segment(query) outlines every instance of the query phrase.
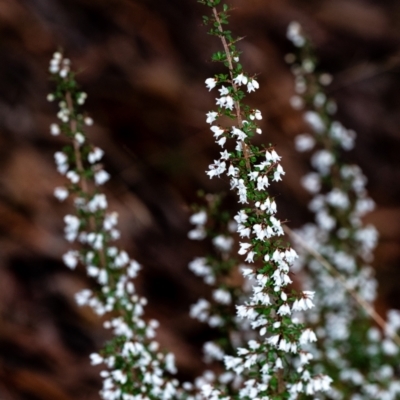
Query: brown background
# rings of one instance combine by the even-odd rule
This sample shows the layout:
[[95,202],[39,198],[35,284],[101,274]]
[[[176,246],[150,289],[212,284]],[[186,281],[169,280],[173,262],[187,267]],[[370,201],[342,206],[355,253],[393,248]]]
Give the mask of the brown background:
[[[149,300],[148,315],[161,321],[159,340],[176,353],[182,377],[189,378],[201,369],[200,344],[212,333],[188,318],[188,305],[208,291],[187,269],[187,262],[206,251],[202,244],[192,243],[187,239],[189,208],[199,188],[214,191],[228,188],[226,180],[209,180],[203,171],[218,153],[205,120],[205,113],[213,109],[215,99],[204,87],[204,80],[219,71],[219,66],[207,61],[220,44],[201,26],[201,15],[208,10],[190,0],[0,0],[0,398],[4,400],[25,399],[96,399],[100,383],[96,370],[89,365],[87,355],[98,348],[106,337],[97,318],[87,310],[75,307],[73,293],[90,284],[83,270],[71,272],[60,263],[60,257],[69,248],[63,238],[62,216],[71,211],[71,204],[59,204],[52,196],[53,188],[64,183],[53,166],[53,153],[61,148],[62,141],[49,135],[48,125],[55,121],[55,106],[44,100],[51,87],[46,71],[51,54],[61,46],[80,72],[78,80],[89,96],[87,108],[96,123],[88,132],[94,143],[106,150],[106,167],[114,177],[106,188],[112,208],[119,211],[123,236],[122,245],[144,265],[137,287]],[[293,136],[304,131],[299,112],[292,111],[287,101],[293,93],[292,77],[282,58],[292,48],[285,38],[286,25],[293,20],[301,22],[316,45],[322,68],[335,76],[330,93],[339,103],[338,119],[358,133],[357,148],[347,155],[347,159],[360,165],[369,179],[368,188],[378,208],[366,218],[380,230],[381,237],[374,264],[381,284],[379,308],[399,307],[400,169],[400,5],[399,1],[335,0],[233,0],[232,31],[245,39],[239,44],[247,72],[259,74],[260,90],[249,97],[249,102],[263,111],[264,141],[277,144],[286,172],[284,182],[276,187],[280,217],[289,219],[292,228],[311,219],[306,207],[308,196],[299,185],[299,179],[307,170],[307,160],[293,150]]]

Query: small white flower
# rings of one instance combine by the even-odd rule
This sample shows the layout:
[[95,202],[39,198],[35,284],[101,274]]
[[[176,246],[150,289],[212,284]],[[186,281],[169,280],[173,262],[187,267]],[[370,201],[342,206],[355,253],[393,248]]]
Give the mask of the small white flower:
[[301,134],[296,136],[295,141],[295,146],[297,151],[302,152],[308,151],[312,149],[313,148],[315,144],[315,140],[311,135],[307,134]]
[[75,269],[78,263],[78,258],[79,254],[77,251],[73,251],[71,250],[64,254],[62,258],[63,258],[64,263],[67,267],[71,269]]
[[95,147],[88,155],[88,159],[89,163],[93,164],[98,161],[100,161],[104,154],[104,151],[101,149],[97,147]]
[[321,182],[319,173],[311,172],[302,177],[301,182],[302,186],[309,192],[313,194],[315,194],[319,192],[321,188]]
[[188,234],[188,238],[192,240],[203,240],[207,235],[205,230],[203,226],[198,226],[194,229],[189,231]]
[[210,124],[214,122],[217,118],[218,117],[218,113],[213,111],[206,113],[206,117],[207,116],[206,122]]
[[240,242],[240,248],[238,252],[238,254],[242,255],[246,254],[248,250],[251,246],[251,244],[249,243]]
[[231,303],[232,300],[230,292],[227,291],[222,289],[218,289],[213,291],[213,299],[218,303],[226,305],[232,304]]
[[85,117],[84,120],[85,125],[89,126],[93,125],[93,119],[89,117]]
[[207,221],[207,213],[203,210],[191,215],[191,216],[189,220],[191,224],[198,225],[204,225]]
[[224,86],[223,86],[219,89],[217,90],[219,91],[221,96],[225,96],[229,94],[229,90]]
[[224,134],[225,130],[219,127],[219,126],[213,125],[215,126],[211,126],[210,129],[214,134],[213,136],[216,138],[217,138],[221,135]]
[[301,31],[302,31],[301,26],[298,22],[292,21],[289,25],[287,31],[287,38],[297,47],[303,47],[306,41],[304,37],[302,36]]
[[71,182],[75,184],[79,182],[80,178],[80,176],[74,171],[70,171],[68,172],[67,172],[66,176]]
[[281,175],[285,175],[285,173],[281,165],[279,164],[278,163],[276,170],[274,171],[274,175],[273,179],[274,181],[278,181],[282,180]]
[[302,333],[299,340],[300,344],[305,344],[317,341],[317,338],[314,332],[310,329],[307,329],[302,332]]
[[226,140],[226,137],[223,137],[216,142],[216,143],[222,147],[223,147],[226,142],[227,138]]
[[247,84],[247,89],[248,93],[252,92],[258,89],[259,87],[259,83],[254,79],[249,79],[249,82]]
[[210,91],[216,86],[217,82],[215,78],[207,78],[205,82],[206,86],[209,90]]
[[221,159],[224,160],[228,160],[230,158],[230,154],[226,149],[224,152],[220,152],[221,156]]
[[100,355],[96,353],[91,353],[93,354],[90,354],[91,363],[92,365],[96,365],[100,364],[105,360]]
[[64,200],[68,197],[69,193],[67,189],[63,187],[56,187],[54,191],[54,195],[59,201],[63,201]]
[[83,144],[85,142],[85,138],[83,134],[79,132],[75,134],[75,139],[79,145]]
[[248,81],[248,78],[242,73],[241,73],[233,79],[233,82],[238,85],[246,85]]
[[249,251],[246,257],[245,261],[251,263],[255,262],[254,261],[254,257],[256,254],[255,252],[251,251]]
[[290,105],[291,105],[293,109],[298,110],[302,109],[304,106],[304,102],[302,98],[298,95],[295,95],[290,98]]
[[58,124],[53,123],[53,124],[50,125],[50,131],[51,135],[56,136],[58,136],[59,135],[61,131],[60,132],[60,128]]
[[219,235],[214,238],[213,239],[212,241],[215,247],[219,250],[223,252],[227,252],[231,251],[233,245],[233,241],[234,242],[232,237],[221,235]]
[[106,182],[110,179],[110,175],[105,171],[103,170],[99,170],[101,171],[98,171],[94,174],[95,184],[99,186],[100,185],[104,184]]
[[314,131],[316,133],[320,134],[324,132],[326,128],[324,121],[322,119],[319,114],[314,111],[308,111],[304,113],[304,118],[305,122],[307,122]]
[[242,141],[246,139],[247,137],[247,135],[242,130],[235,127],[232,127],[232,131],[231,132],[232,136],[236,136],[238,139],[238,140]]

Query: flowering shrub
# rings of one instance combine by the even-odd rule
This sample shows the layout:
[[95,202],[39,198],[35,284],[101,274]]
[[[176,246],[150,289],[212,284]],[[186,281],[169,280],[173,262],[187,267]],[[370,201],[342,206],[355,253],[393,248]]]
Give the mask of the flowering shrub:
[[64,187],[56,188],[54,194],[61,201],[72,195],[75,206],[75,214],[65,216],[65,238],[76,247],[64,254],[63,259],[67,267],[74,269],[78,263],[86,267],[87,275],[95,279],[98,285],[98,290],[85,289],[76,294],[76,302],[81,306],[90,306],[98,316],[104,316],[104,328],[112,330],[114,338],[105,345],[100,354],[95,353],[90,356],[93,365],[104,364],[104,370],[100,373],[103,379],[102,398],[130,400],[144,398],[155,398],[170,399],[176,395],[177,381],[170,377],[176,372],[173,355],[159,351],[159,344],[154,339],[158,324],[156,320],[145,321],[143,317],[146,300],[137,295],[132,281],[140,269],[140,265],[129,257],[126,252],[114,245],[114,241],[119,238],[119,232],[116,227],[118,216],[115,212],[109,212],[106,196],[100,191],[100,187],[110,178],[100,162],[104,151],[89,144],[84,132],[84,125],[90,125],[94,122],[82,113],[81,108],[87,95],[80,90],[70,69],[70,61],[60,53],[55,53],[50,63],[50,70],[56,83],[56,91],[48,96],[49,101],[58,101],[60,109],[57,115],[60,120],[59,124],[52,124],[50,130],[53,135],[64,134],[70,143],[61,151],[54,154],[58,171],[66,177],[68,184]]
[[[395,331],[400,325],[400,316],[391,310],[382,341],[380,331],[373,326],[369,311],[375,296],[376,283],[367,264],[377,239],[375,228],[362,226],[361,217],[373,206],[365,191],[365,180],[359,168],[341,162],[340,153],[353,147],[355,134],[333,119],[335,104],[326,98],[321,85],[329,83],[329,75],[315,73],[315,57],[298,24],[291,24],[287,35],[300,50],[298,57],[288,56],[295,74],[297,95],[290,100],[294,108],[307,110],[303,115],[313,134],[300,134],[296,140],[297,150],[305,152],[317,148],[310,160],[316,171],[309,174],[302,181],[307,190],[315,195],[309,207],[316,213],[316,224],[306,226],[300,233],[319,255],[336,268],[347,281],[344,286],[301,250],[301,257],[283,240],[284,224],[276,217],[277,207],[274,197],[267,191],[286,174],[280,164],[281,158],[272,145],[256,146],[252,138],[263,133],[257,122],[263,119],[261,112],[247,105],[244,97],[260,88],[257,79],[243,70],[233,36],[227,28],[229,7],[216,0],[199,0],[211,10],[203,22],[211,27],[210,34],[220,39],[223,48],[212,56],[213,61],[221,63],[221,72],[205,81],[207,89],[216,93],[216,108],[205,115],[221,155],[205,171],[211,179],[226,177],[237,201],[234,211],[226,208],[223,194],[204,195],[205,205],[196,207],[190,221],[193,227],[188,236],[194,240],[210,240],[214,248],[212,254],[195,258],[189,265],[190,269],[212,287],[211,300],[200,299],[190,307],[190,316],[218,330],[215,340],[204,344],[204,362],[215,364],[193,382],[180,383],[174,376],[176,370],[173,354],[160,350],[156,337],[157,320],[147,321],[144,315],[145,299],[137,295],[133,281],[142,267],[114,243],[119,237],[117,213],[108,211],[107,197],[99,189],[110,177],[101,164],[103,150],[89,144],[83,128],[94,122],[81,111],[87,95],[79,89],[68,59],[56,52],[49,66],[57,88],[47,99],[59,102],[58,124],[51,124],[51,135],[65,135],[69,144],[54,156],[58,171],[66,177],[67,185],[55,189],[55,196],[61,201],[72,196],[76,213],[65,216],[65,237],[74,247],[62,257],[66,266],[74,270],[79,263],[96,282],[96,290],[85,289],[76,295],[77,304],[91,307],[104,320],[104,328],[112,330],[113,338],[98,352],[90,356],[93,365],[103,365],[101,397],[108,400],[177,399],[253,399],[276,400],[309,398],[358,399],[394,399],[399,391],[400,383],[393,379],[398,353]],[[290,268],[303,272],[304,290],[294,291]],[[349,288],[353,296],[368,305],[366,313],[348,294]],[[313,301],[315,290],[318,298],[316,306]]]
[[[296,150],[309,153],[313,170],[302,178],[303,187],[313,196],[308,208],[315,214],[315,223],[305,225],[297,234],[334,267],[334,275],[300,248],[300,256],[294,267],[303,272],[304,286],[313,288],[317,293],[318,299],[312,312],[304,315],[305,321],[313,326],[319,337],[318,350],[314,355],[320,367],[329,372],[334,381],[333,388],[324,397],[335,399],[397,399],[400,394],[400,380],[396,377],[400,360],[397,331],[400,327],[400,313],[394,310],[388,311],[386,324],[372,308],[376,295],[377,283],[373,276],[373,269],[369,266],[377,240],[377,232],[372,225],[364,226],[361,218],[375,206],[365,190],[366,179],[358,166],[344,163],[343,152],[354,148],[355,132],[346,128],[334,118],[337,105],[325,95],[324,87],[330,83],[331,77],[327,74],[317,72],[317,62],[311,43],[305,36],[299,24],[294,22],[289,25],[287,36],[297,48],[296,54],[286,56],[294,74],[296,95],[292,97],[291,104],[296,109],[302,110],[304,120],[311,132],[298,135],[295,141]],[[380,324],[383,332],[376,327],[376,323]],[[341,279],[336,278],[339,272]]]

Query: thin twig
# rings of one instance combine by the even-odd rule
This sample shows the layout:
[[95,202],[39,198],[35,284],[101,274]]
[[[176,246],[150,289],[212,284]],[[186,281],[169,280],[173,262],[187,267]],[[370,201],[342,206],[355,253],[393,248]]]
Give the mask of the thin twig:
[[[223,34],[223,30],[221,21],[219,17],[217,9],[215,7],[212,9],[216,21],[218,24],[218,29],[221,34],[219,36],[223,45],[225,53],[227,58],[232,87],[236,96],[237,90],[237,86],[234,81],[233,70],[234,70],[232,56],[230,52],[228,44],[224,35]],[[242,121],[240,102],[235,99],[234,103],[239,130],[243,127],[243,119]],[[247,170],[251,170],[248,151],[247,145],[242,140],[242,150],[245,158],[246,166]]]
[[[384,331],[386,327],[386,322],[375,310],[371,305],[367,302],[354,290],[349,286],[346,280],[324,257],[318,252],[314,249],[295,232],[285,225],[283,228],[286,234],[287,234],[291,237],[293,241],[298,243],[302,247],[311,255],[333,276],[342,284],[345,289],[354,299],[367,313]],[[391,336],[394,342],[400,347],[400,338],[395,332],[391,332]]]

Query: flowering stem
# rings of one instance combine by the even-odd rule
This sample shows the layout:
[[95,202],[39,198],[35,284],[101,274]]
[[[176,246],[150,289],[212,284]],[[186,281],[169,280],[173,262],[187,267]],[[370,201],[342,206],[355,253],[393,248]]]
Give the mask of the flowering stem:
[[[354,299],[384,331],[387,324],[385,320],[376,312],[374,308],[359,295],[347,282],[345,278],[337,269],[333,267],[331,263],[317,251],[313,248],[295,232],[287,226],[282,227],[287,235],[288,234],[296,244],[298,244],[303,248],[311,255],[333,276],[338,279],[343,286],[346,290]],[[400,337],[397,333],[393,333],[392,337],[396,344],[400,346]]]
[[[234,94],[238,94],[237,93],[238,88],[234,81],[234,76],[233,74],[234,70],[232,56],[226,39],[223,33],[222,23],[217,10],[214,6],[212,9],[213,14],[218,25],[218,29],[221,33],[220,37],[226,56],[228,64],[229,72],[231,78],[231,82]],[[235,99],[234,101],[234,105],[236,113],[236,117],[239,129],[243,127],[243,123],[240,102]],[[242,148],[243,154],[245,158],[247,171],[250,171],[251,169],[249,158],[248,149],[246,143],[242,140]]]

